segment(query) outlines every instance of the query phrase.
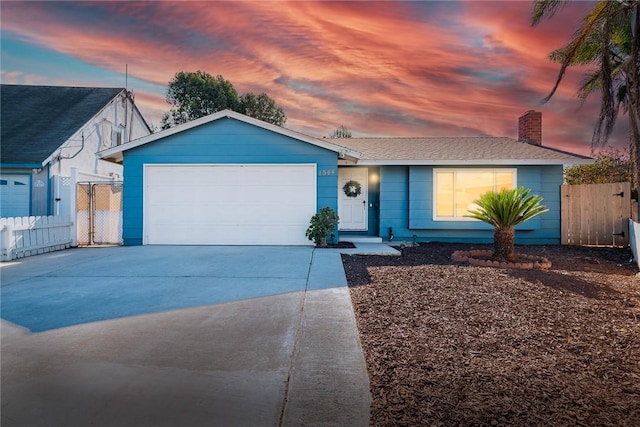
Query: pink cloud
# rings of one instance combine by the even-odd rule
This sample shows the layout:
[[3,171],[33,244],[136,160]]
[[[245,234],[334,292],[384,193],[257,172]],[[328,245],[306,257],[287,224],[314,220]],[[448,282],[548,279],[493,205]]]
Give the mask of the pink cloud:
[[[286,110],[289,127],[316,136],[326,135],[343,123],[356,135],[489,135],[517,137],[517,117],[533,107],[543,112],[545,144],[584,153],[589,150],[591,130],[598,107],[597,100],[591,100],[580,109],[575,90],[584,70],[569,73],[552,101],[542,107],[539,103],[554,83],[559,66],[548,61],[548,53],[566,42],[590,4],[570,3],[557,17],[532,29],[529,24],[531,2],[306,2],[89,2],[61,7],[44,3],[2,3],[2,29],[29,42],[107,69],[120,71],[127,62],[134,77],[162,87],[179,71],[201,70],[227,77],[239,91],[267,92]],[[138,92],[137,100],[144,114],[157,123],[168,107],[159,93]]]

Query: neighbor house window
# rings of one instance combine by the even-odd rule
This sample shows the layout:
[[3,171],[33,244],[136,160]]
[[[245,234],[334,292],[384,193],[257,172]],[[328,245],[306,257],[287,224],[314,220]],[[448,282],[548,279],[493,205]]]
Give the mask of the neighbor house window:
[[499,169],[434,169],[434,220],[473,220],[465,217],[468,211],[477,207],[474,202],[483,194],[490,191],[499,191],[503,189],[512,189],[516,187],[516,169],[497,168]]

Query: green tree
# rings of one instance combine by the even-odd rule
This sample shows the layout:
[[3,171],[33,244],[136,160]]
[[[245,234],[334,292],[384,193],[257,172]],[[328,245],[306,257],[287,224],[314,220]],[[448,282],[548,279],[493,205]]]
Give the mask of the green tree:
[[258,119],[281,126],[285,123],[286,119],[284,112],[275,102],[265,94],[255,95],[251,93],[239,96],[232,84],[220,75],[214,76],[202,71],[194,72],[178,72],[169,83],[166,98],[171,107],[170,111],[163,116],[161,124],[162,130],[226,109],[242,113]]
[[[596,68],[583,80],[577,95],[583,100],[593,93],[599,93],[601,106],[592,137],[592,148],[606,145],[617,119],[620,109],[628,115],[630,137],[629,148],[632,165],[632,184],[636,189],[640,184],[640,0],[604,0],[597,3],[585,18],[567,45],[550,53],[550,60],[560,63],[561,67],[554,85],[545,102],[553,96],[569,67],[577,65],[590,65]],[[566,2],[559,0],[535,0],[531,23],[535,26],[543,19],[551,18]]]
[[276,104],[276,102],[265,93],[257,95],[253,93],[249,92],[240,96],[240,106],[238,111],[244,114],[254,118],[280,126],[284,126],[286,121],[286,117],[282,108]]
[[163,116],[161,125],[163,130],[225,109],[237,110],[239,106],[238,94],[231,83],[220,75],[215,77],[205,72],[198,71],[194,72],[178,72],[169,83],[166,98],[171,107],[170,111]]
[[577,184],[587,184],[608,183],[627,182],[631,182],[632,168],[629,153],[616,150],[606,150],[599,153],[592,164],[576,165],[565,169],[565,182],[572,185]]
[[329,137],[332,138],[350,138],[353,136],[352,135],[348,128],[347,129],[344,125],[340,125],[337,129],[333,131]]
[[541,205],[542,197],[535,195],[530,195],[530,189],[520,188],[510,190],[504,189],[499,192],[489,192],[484,194],[473,203],[478,204],[478,209],[469,211],[465,216],[479,220],[494,226],[494,251],[493,260],[515,262],[517,259],[514,248],[515,234],[515,226],[548,212],[547,208]]

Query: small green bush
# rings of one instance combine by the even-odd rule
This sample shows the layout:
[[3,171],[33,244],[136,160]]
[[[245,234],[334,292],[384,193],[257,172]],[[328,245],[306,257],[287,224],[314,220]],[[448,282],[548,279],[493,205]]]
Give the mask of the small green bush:
[[570,185],[609,183],[628,182],[632,182],[632,163],[630,159],[629,151],[623,151],[612,149],[607,149],[598,153],[592,164],[584,164],[572,166],[565,169],[565,182]]
[[327,247],[327,236],[334,231],[339,222],[339,217],[333,209],[329,207],[324,207],[311,218],[309,227],[306,232],[306,236],[315,243],[316,247]]

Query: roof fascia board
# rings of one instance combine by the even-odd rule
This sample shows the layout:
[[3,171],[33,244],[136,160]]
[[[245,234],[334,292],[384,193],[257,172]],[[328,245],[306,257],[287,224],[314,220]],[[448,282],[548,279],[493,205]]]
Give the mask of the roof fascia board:
[[125,89],[121,89],[113,98],[95,113],[91,118],[81,129],[85,129],[83,128],[95,117],[100,114],[107,108],[117,100],[117,98],[122,96],[123,92],[125,93],[125,96],[128,100],[128,96],[126,95],[126,91]]
[[5,169],[27,169],[42,168],[46,163],[41,164],[39,163],[0,163],[0,168]]
[[136,114],[141,120],[150,134],[152,133],[152,129],[151,128],[142,114],[135,103],[135,101],[131,95],[130,97],[127,93],[127,98],[130,102],[133,107],[134,111]]
[[342,156],[357,159],[362,155],[357,151],[302,134],[298,132],[252,118],[230,110],[223,110],[207,116],[199,118],[163,131],[140,138],[119,146],[110,148],[102,151],[97,154],[101,158],[117,159],[117,154],[190,129],[205,124],[224,118],[231,118],[289,137],[336,152]]

